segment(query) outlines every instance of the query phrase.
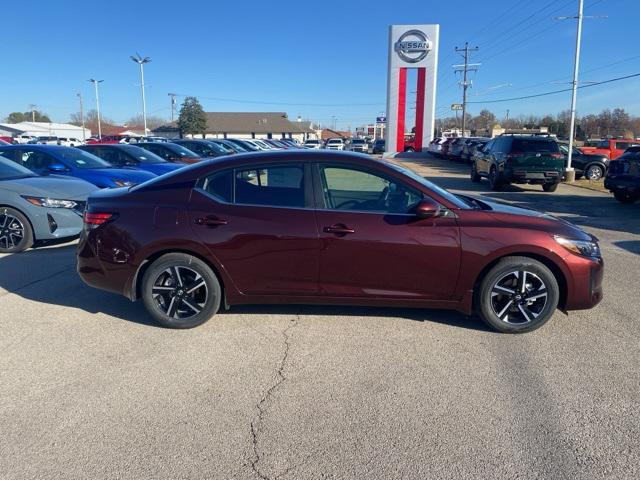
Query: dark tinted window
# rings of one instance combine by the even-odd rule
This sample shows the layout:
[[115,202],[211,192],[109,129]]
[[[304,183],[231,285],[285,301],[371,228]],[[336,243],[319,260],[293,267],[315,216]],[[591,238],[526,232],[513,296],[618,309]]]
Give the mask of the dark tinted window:
[[551,140],[515,138],[512,145],[512,151],[527,152],[559,152],[559,147],[556,141]]
[[285,166],[274,166],[254,167],[243,169],[236,169],[235,174],[235,204],[247,204],[273,206],[304,207],[304,168],[300,165],[287,165]]
[[233,201],[233,170],[228,170],[222,172],[216,173],[205,179],[202,183],[201,188],[208,193],[217,198],[225,202],[230,203]]

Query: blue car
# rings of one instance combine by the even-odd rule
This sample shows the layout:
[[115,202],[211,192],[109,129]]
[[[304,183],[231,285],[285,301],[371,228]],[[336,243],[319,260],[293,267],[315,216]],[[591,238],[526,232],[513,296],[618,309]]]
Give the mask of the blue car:
[[180,168],[186,165],[182,163],[175,163],[169,162],[153,153],[137,146],[122,144],[93,144],[77,147],[102,159],[115,167],[133,167],[150,172],[156,175],[162,175]]
[[0,146],[0,155],[5,157],[39,175],[59,175],[79,178],[95,185],[100,188],[132,186],[157,177],[152,173],[132,168],[115,168],[103,160],[87,152],[71,147],[51,145],[26,145]]

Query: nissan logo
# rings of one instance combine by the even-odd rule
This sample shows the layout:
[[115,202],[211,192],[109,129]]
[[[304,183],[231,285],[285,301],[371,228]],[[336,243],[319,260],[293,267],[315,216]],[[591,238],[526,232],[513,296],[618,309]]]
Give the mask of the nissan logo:
[[432,47],[432,43],[422,31],[418,30],[410,30],[402,34],[394,46],[394,49],[402,60],[409,63],[416,63],[422,61],[428,54]]

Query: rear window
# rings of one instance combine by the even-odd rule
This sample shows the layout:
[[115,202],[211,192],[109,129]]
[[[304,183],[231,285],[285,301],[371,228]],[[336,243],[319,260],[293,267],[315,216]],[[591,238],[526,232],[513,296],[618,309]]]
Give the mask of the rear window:
[[517,138],[513,140],[512,147],[512,151],[533,152],[560,152],[558,144],[554,141],[550,140],[546,140],[522,139]]

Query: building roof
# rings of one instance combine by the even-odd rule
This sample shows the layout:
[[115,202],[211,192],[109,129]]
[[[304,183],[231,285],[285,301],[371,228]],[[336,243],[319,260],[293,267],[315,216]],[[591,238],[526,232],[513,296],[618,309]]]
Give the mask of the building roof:
[[17,123],[2,123],[0,126],[13,129],[22,132],[41,132],[44,134],[48,134],[52,130],[75,130],[82,131],[82,127],[70,124],[42,122],[21,122]]
[[[229,133],[242,134],[249,134],[254,133],[258,134],[275,133],[312,133],[310,122],[293,122],[289,120],[286,113],[282,112],[206,112],[207,122],[207,126],[206,133],[213,134]],[[177,130],[177,123],[173,122],[159,127],[153,130],[153,132],[172,132]]]
[[325,140],[333,138],[339,138],[346,139],[351,137],[351,133],[349,132],[341,131],[330,129],[323,129],[321,133],[321,140]]

